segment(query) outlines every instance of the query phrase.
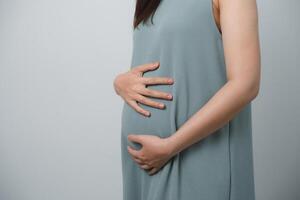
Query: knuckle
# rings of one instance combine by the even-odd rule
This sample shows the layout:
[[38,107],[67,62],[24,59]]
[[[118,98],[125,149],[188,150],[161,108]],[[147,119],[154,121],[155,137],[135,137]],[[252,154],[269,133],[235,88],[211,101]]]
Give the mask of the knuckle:
[[154,95],[153,91],[152,91],[148,89],[146,89],[145,92],[146,95]]
[[133,68],[128,72],[134,74],[139,74],[140,72],[140,71],[139,67],[135,67]]
[[142,77],[143,73],[144,72],[140,69],[137,69],[136,72],[135,70],[133,74],[139,78]]
[[138,96],[137,98],[139,102],[144,103],[145,103],[145,98],[141,96]]
[[149,98],[144,97],[143,100],[142,104],[143,103],[149,105],[151,105],[151,100],[147,99]]
[[148,162],[148,159],[144,156],[146,155],[140,154],[139,156],[142,161],[147,162]]
[[134,94],[133,97],[136,101],[140,101],[141,100],[141,96],[137,94]]
[[151,79],[149,78],[144,78],[144,84],[150,84],[151,83]]

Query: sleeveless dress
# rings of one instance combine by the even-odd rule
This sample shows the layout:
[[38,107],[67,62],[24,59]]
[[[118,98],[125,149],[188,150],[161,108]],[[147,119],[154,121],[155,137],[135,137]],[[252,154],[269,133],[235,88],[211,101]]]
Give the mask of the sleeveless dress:
[[152,62],[159,61],[161,65],[158,69],[144,73],[144,77],[164,76],[174,78],[174,85],[148,85],[149,88],[167,92],[173,94],[173,100],[153,99],[166,105],[166,109],[162,110],[141,104],[140,106],[151,112],[151,117],[146,117],[138,113],[125,102],[122,109],[121,126],[121,143],[123,190],[123,200],[255,200],[253,169],[252,148],[251,103],[245,106],[230,122],[207,137],[192,145],[176,155],[162,168],[155,174],[151,176],[133,160],[127,150],[127,144],[138,150],[142,145],[126,140],[129,133],[155,135],[162,137],[170,136],[207,102],[226,82],[226,69],[221,35],[214,19],[212,0],[162,0],[153,17],[153,25],[150,20],[146,25],[142,23],[133,32],[133,42],[132,67]]

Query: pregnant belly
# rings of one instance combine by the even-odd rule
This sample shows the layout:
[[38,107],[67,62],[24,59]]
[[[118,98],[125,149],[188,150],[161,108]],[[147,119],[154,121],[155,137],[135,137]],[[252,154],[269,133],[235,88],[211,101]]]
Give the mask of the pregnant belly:
[[[161,137],[168,137],[176,131],[175,122],[175,103],[176,97],[175,99],[173,93],[173,100],[168,100],[158,99],[147,97],[155,101],[160,102],[165,104],[165,109],[160,109],[148,106],[143,104],[138,104],[143,108],[151,113],[151,117],[147,117],[141,114],[136,111],[125,102],[124,101],[122,112],[122,121],[121,125],[122,131],[122,135],[125,139],[129,134],[154,135]],[[171,90],[171,86],[165,85],[157,85],[155,86],[150,86],[154,88],[153,89],[172,93]]]
[[141,107],[151,112],[151,117],[146,117],[136,111],[126,103],[123,104],[122,117],[122,135],[124,140],[127,139],[127,135],[132,134],[138,134],[155,135],[161,137],[167,137],[175,133],[178,129],[181,126],[210,99],[213,95],[221,86],[223,84],[222,79],[218,80],[208,77],[203,73],[191,71],[194,73],[187,73],[189,68],[181,68],[177,67],[176,73],[172,73],[168,68],[162,68],[159,70],[145,73],[144,76],[161,76],[172,77],[175,81],[173,85],[148,85],[148,88],[173,94],[173,100],[166,100],[147,97],[155,101],[163,103],[167,106],[163,109],[154,108],[140,103]]

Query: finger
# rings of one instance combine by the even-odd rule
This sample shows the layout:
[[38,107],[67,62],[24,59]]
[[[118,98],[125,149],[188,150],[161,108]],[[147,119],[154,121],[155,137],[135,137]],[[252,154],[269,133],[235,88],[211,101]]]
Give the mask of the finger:
[[137,164],[142,165],[145,163],[143,162],[139,159],[135,157],[132,156],[133,159]]
[[170,100],[172,99],[172,94],[166,93],[167,92],[162,92],[157,90],[147,89],[149,88],[145,88],[139,92],[143,95],[147,96],[152,97],[163,99]]
[[[140,154],[137,155],[137,154],[134,155],[129,153],[133,160],[137,162],[138,164],[145,165],[145,164],[150,165],[148,162],[148,159],[147,159]],[[140,153],[141,149],[140,149],[136,151],[140,151],[137,153]]]
[[175,81],[171,78],[167,77],[141,77],[141,80],[143,84],[150,85],[165,84],[173,84],[174,82]]
[[143,139],[141,135],[133,134],[129,134],[127,137],[128,140],[134,142],[138,143],[143,144]]
[[138,159],[140,159],[140,155],[139,151],[134,149],[129,146],[127,146],[127,149],[130,154],[134,157]]
[[149,165],[145,164],[144,165],[140,165],[141,168],[147,170],[151,169],[151,167]]
[[137,157],[134,156],[130,154],[131,158],[138,164],[140,165],[144,165],[145,164],[142,160]]
[[137,112],[147,117],[149,117],[151,113],[148,111],[139,106],[137,102],[134,100],[130,100],[128,101],[127,101],[130,106]]
[[153,167],[155,168],[153,168],[150,170],[149,170],[148,174],[151,175],[155,174],[157,172],[157,168]]
[[141,73],[148,71],[153,70],[159,67],[159,62],[155,62],[153,63],[149,63],[135,67],[132,69],[132,72],[136,72],[140,73],[143,72]]
[[137,98],[137,101],[143,104],[153,107],[162,109],[165,108],[165,105],[162,103],[157,102],[150,99],[141,95],[137,95],[136,100]]
[[139,164],[147,164],[145,162],[138,157],[129,153],[132,159]]

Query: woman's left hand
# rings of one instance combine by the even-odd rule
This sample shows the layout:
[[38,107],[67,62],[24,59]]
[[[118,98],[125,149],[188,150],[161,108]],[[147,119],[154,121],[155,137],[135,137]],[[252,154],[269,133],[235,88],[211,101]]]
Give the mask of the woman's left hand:
[[153,175],[154,174],[167,163],[170,159],[174,155],[171,147],[171,143],[168,140],[168,138],[162,138],[158,136],[152,135],[137,135],[132,134],[128,135],[128,140],[134,142],[138,143],[142,145],[142,148],[138,150],[131,148],[133,147],[127,146],[128,151],[132,157],[135,162],[143,169],[147,170],[149,175]]

